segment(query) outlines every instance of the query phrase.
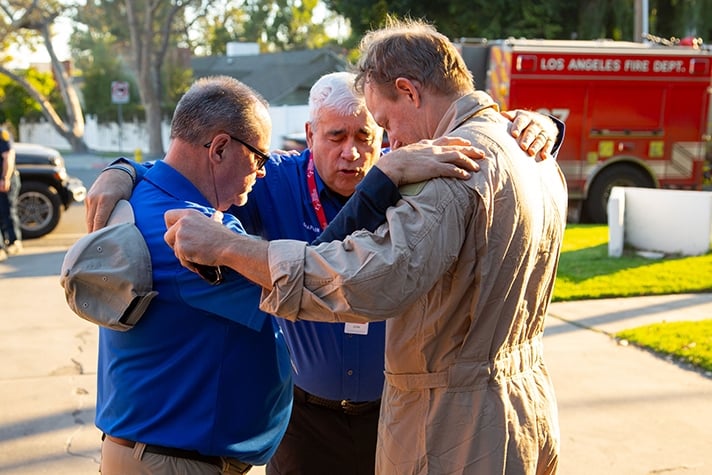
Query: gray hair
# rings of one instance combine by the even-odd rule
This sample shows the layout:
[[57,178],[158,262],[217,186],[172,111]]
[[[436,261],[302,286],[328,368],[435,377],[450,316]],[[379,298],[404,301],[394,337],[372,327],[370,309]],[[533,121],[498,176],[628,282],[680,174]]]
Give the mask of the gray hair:
[[192,144],[197,144],[209,141],[214,133],[221,131],[249,140],[264,133],[254,118],[255,107],[261,106],[267,107],[267,102],[255,91],[248,86],[234,78],[227,76],[211,76],[196,80],[178,102],[171,123],[171,139],[178,138]]
[[365,100],[363,94],[357,91],[354,86],[355,74],[348,72],[337,72],[323,75],[312,87],[310,91],[309,102],[309,120],[314,127],[318,121],[319,114],[322,109],[328,109],[334,111],[344,116],[357,115],[366,109]]

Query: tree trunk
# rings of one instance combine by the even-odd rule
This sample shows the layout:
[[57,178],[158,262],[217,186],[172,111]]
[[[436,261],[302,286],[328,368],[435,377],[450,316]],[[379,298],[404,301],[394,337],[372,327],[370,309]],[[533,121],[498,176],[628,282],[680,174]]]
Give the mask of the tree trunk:
[[[48,98],[43,95],[31,84],[23,77],[0,65],[0,74],[4,74],[12,79],[22,86],[27,92],[40,106],[42,114],[61,136],[67,140],[74,151],[78,153],[89,151],[89,149],[84,140],[84,127],[83,114],[80,126],[73,123],[71,128],[58,114],[50,102]],[[65,105],[69,109],[70,105]]]
[[146,120],[149,133],[149,153],[152,158],[161,158],[164,152],[162,137],[162,114],[159,100],[156,98],[152,98],[154,99],[145,101]]
[[162,0],[149,0],[144,3],[134,0],[124,0],[133,54],[133,62],[138,79],[139,91],[146,113],[146,119],[149,137],[149,153],[154,159],[163,155],[162,121],[161,100],[162,96],[161,73],[171,36],[171,26],[176,17],[192,0],[169,2]]
[[79,138],[71,134],[62,134],[64,138],[68,141],[74,153],[88,153],[90,150],[85,141],[83,137]]

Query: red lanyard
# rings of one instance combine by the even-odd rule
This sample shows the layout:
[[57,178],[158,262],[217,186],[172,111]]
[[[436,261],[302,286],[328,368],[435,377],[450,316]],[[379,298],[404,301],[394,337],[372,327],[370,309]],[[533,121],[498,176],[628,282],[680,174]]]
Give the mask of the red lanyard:
[[310,155],[306,174],[308,187],[311,199],[311,202],[320,224],[322,232],[327,226],[327,222],[323,207],[319,198],[315,176],[315,169],[313,159],[314,158]]

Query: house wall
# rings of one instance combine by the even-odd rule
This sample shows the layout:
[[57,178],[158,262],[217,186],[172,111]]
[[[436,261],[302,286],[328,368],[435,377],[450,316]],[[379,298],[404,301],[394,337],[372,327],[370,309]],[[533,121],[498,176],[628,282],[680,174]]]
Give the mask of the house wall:
[[[149,150],[147,130],[144,123],[136,121],[124,122],[120,125],[116,123],[99,124],[94,116],[86,117],[84,139],[90,149],[103,152],[132,153],[140,149],[145,157]],[[277,106],[269,108],[273,127],[270,146],[271,150],[282,148],[282,137],[287,134],[304,131],[304,124],[308,117],[308,106]],[[48,122],[32,123],[22,122],[20,126],[19,141],[40,144],[58,149],[62,151],[70,151],[70,145]],[[163,146],[166,151],[169,144],[170,122],[165,120],[162,127]]]

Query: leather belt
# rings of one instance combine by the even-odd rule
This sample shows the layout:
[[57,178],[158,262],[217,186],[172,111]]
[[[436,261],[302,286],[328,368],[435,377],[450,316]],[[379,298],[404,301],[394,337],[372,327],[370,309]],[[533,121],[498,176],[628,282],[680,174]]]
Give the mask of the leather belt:
[[[218,467],[224,470],[224,464],[232,470],[223,473],[246,474],[252,467],[252,465],[232,458],[204,455],[196,451],[160,446],[146,443],[145,452],[172,457],[182,458],[210,464]],[[118,445],[129,448],[134,448],[137,442],[104,434],[103,433],[102,440],[107,439]]]
[[309,393],[294,385],[295,398],[296,397],[308,403],[319,406],[338,411],[348,415],[356,416],[379,410],[381,401],[380,399],[374,401],[354,402],[347,400],[332,400],[319,397]]

